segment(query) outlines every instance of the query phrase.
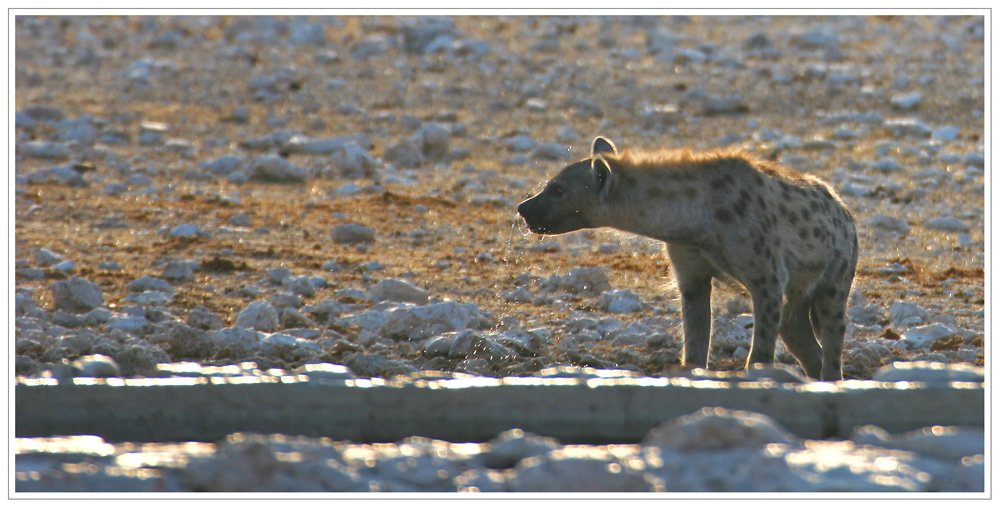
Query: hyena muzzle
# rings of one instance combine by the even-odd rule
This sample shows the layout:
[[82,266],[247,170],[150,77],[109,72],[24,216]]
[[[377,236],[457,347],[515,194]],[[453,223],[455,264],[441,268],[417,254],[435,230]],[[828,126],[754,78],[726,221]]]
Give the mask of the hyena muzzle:
[[745,286],[752,300],[754,323],[751,351],[746,365],[774,362],[776,340],[779,335],[810,377],[825,380],[841,380],[841,357],[846,326],[845,309],[857,265],[858,243],[854,219],[833,190],[819,179],[737,149],[723,149],[699,153],[686,150],[619,153],[613,143],[600,136],[593,141],[591,156],[565,167],[536,195],[517,206],[529,230],[541,234],[562,234],[586,228],[608,227],[664,241],[681,295],[684,338],[683,363],[688,366],[707,366],[711,333],[711,279],[727,276]]

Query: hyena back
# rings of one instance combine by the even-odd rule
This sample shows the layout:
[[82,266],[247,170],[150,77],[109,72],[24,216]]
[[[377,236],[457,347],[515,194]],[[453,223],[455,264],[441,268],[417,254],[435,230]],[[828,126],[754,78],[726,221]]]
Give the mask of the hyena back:
[[561,234],[585,228],[608,227],[664,241],[681,294],[684,337],[683,363],[689,366],[707,366],[710,344],[712,279],[726,275],[742,284],[751,295],[754,319],[752,345],[747,365],[774,362],[776,340],[779,335],[810,377],[826,380],[841,380],[841,357],[846,326],[845,310],[857,263],[858,243],[853,217],[833,190],[818,178],[754,156],[737,148],[698,153],[686,150],[639,153],[626,150],[620,154],[612,142],[598,136],[593,142],[591,157],[567,166],[548,183],[543,191],[517,206],[530,231],[542,234]]

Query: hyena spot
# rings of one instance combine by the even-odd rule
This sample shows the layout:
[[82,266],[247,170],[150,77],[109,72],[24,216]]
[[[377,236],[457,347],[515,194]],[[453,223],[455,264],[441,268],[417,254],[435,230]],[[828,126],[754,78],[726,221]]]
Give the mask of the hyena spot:
[[715,217],[720,221],[724,223],[731,223],[734,219],[733,214],[728,210],[720,208],[715,211]]

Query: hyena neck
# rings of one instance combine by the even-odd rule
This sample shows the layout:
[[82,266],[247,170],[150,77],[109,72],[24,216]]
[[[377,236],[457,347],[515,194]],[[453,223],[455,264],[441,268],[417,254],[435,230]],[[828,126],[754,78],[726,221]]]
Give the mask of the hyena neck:
[[604,225],[627,232],[671,243],[695,245],[706,243],[711,231],[704,201],[707,197],[706,190],[699,182],[662,177],[651,179],[623,178],[607,206],[607,212],[603,218]]

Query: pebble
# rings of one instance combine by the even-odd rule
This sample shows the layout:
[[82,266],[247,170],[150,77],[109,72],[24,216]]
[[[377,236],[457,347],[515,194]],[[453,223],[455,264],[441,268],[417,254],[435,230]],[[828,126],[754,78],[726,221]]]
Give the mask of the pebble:
[[105,325],[106,330],[118,330],[141,337],[147,335],[152,329],[152,324],[145,317],[116,314],[109,318]]
[[960,132],[959,128],[951,126],[942,126],[935,128],[932,132],[931,137],[935,139],[940,139],[946,141],[951,141],[955,140],[958,136]]
[[905,111],[914,109],[923,99],[923,95],[917,92],[913,92],[911,93],[894,95],[890,101],[893,107]]
[[306,297],[313,297],[316,293],[316,288],[310,277],[288,277],[282,282],[283,286],[287,287],[292,293]]
[[648,104],[643,106],[639,113],[639,117],[642,121],[645,129],[663,130],[681,123],[684,119],[677,105],[673,104]]
[[556,275],[537,281],[541,292],[549,293],[557,291],[596,296],[612,289],[607,277],[607,269],[599,267],[574,267],[565,275]]
[[929,312],[917,305],[907,302],[895,302],[892,306],[889,314],[890,320],[894,326],[905,327],[920,325],[925,323],[929,317]]
[[441,124],[435,123],[429,123],[422,126],[411,138],[415,145],[427,160],[437,160],[446,156],[449,153],[451,132]]
[[894,362],[877,370],[872,376],[873,381],[890,382],[898,382],[902,381],[917,382],[969,382],[980,383],[985,382],[985,373],[983,368],[965,364],[950,364],[927,362]]
[[407,139],[396,143],[388,148],[383,155],[385,161],[401,168],[416,168],[422,166],[425,160],[421,147],[411,139]]
[[193,359],[211,358],[215,356],[218,346],[209,333],[204,330],[177,323],[167,333],[165,342],[169,345],[171,358],[175,360],[188,358]]
[[955,335],[959,331],[955,328],[941,323],[934,323],[929,325],[912,327],[901,335],[900,340],[909,347],[915,349],[927,349],[934,341]]
[[879,160],[872,164],[871,167],[876,170],[885,173],[893,173],[897,172],[902,171],[902,167],[898,164],[894,158],[890,157],[886,157]]
[[19,111],[34,121],[44,123],[54,123],[62,121],[65,117],[65,114],[62,110],[55,107],[43,105],[30,105]]
[[70,312],[81,313],[87,312],[103,304],[104,300],[102,287],[78,276],[72,276],[68,280],[56,282],[48,287],[52,293],[55,308]]
[[632,313],[645,309],[641,299],[630,290],[626,290],[609,291],[603,292],[598,298],[596,305],[607,312],[618,314],[621,313]]
[[248,177],[252,180],[257,180],[275,183],[300,183],[305,181],[308,176],[308,169],[303,167],[298,166],[279,156],[265,155],[254,158],[250,164]]
[[35,264],[42,267],[48,267],[65,261],[65,258],[61,255],[54,252],[46,248],[41,248],[37,254]]
[[256,301],[251,303],[237,314],[234,324],[235,327],[253,329],[265,332],[273,332],[277,330],[279,325],[278,316],[274,306],[267,302],[261,301]]
[[375,230],[370,227],[355,223],[346,223],[335,226],[333,232],[333,241],[337,243],[347,244],[368,243],[374,242],[375,236]]
[[290,293],[283,291],[274,292],[269,298],[269,302],[277,309],[286,308],[300,308],[303,304],[303,300],[298,294]]
[[168,231],[168,235],[173,237],[184,238],[193,238],[198,237],[201,231],[198,225],[186,223],[174,227]]
[[234,326],[209,332],[217,347],[216,357],[237,360],[249,358],[259,350],[261,340],[258,332],[252,329]]
[[151,376],[158,372],[157,364],[169,362],[170,358],[164,351],[159,348],[154,346],[132,345],[125,345],[114,358],[120,369],[122,377]]
[[883,126],[892,131],[895,136],[920,137],[928,137],[932,134],[933,130],[925,123],[916,118],[889,118],[884,121]]
[[718,407],[714,408],[706,407],[696,413],[669,421],[656,428],[652,429],[642,442],[642,446],[651,446],[689,451],[704,451],[747,447],[760,448],[772,443],[791,444],[795,443],[795,438],[770,417],[762,414],[746,411],[735,411]]
[[401,361],[392,359],[376,354],[357,353],[350,356],[345,363],[348,368],[357,375],[361,377],[380,377],[389,378],[396,375],[406,375],[417,371],[415,368]]
[[193,309],[188,313],[187,324],[192,327],[204,330],[217,330],[224,328],[224,323],[221,317],[214,313],[204,306],[199,305]]
[[730,94],[723,96],[708,95],[702,99],[702,114],[707,115],[720,115],[745,113],[749,111],[749,107],[744,102],[738,94]]
[[882,214],[874,214],[866,223],[867,226],[878,229],[900,233],[904,235],[909,233],[910,228],[907,222],[903,219]]
[[[351,142],[346,144],[333,153],[330,157],[338,177],[347,179],[370,178],[375,174],[375,170],[378,164],[376,160],[363,148],[356,143]],[[351,194],[360,192],[360,188],[353,184],[348,184],[359,190],[352,192],[348,192]],[[338,188],[338,192],[345,193],[349,193],[343,191]]]
[[166,280],[150,276],[143,276],[130,282],[126,287],[133,292],[142,292],[150,290],[165,291],[171,291],[171,284]]
[[37,141],[27,141],[16,144],[16,152],[24,156],[29,157],[48,159],[66,159],[70,157],[72,152],[68,146],[62,143],[39,140]]
[[376,302],[386,301],[405,302],[413,303],[417,305],[425,305],[428,301],[428,291],[418,287],[407,281],[396,279],[383,279],[369,289],[367,295],[367,299]]
[[161,278],[177,283],[181,283],[190,281],[194,279],[194,270],[200,267],[197,262],[185,260],[173,260],[164,265],[161,272]]
[[156,305],[160,306],[169,304],[173,298],[173,294],[166,291],[147,290],[142,292],[137,292],[131,293],[123,298],[121,302],[128,303],[133,303],[141,305]]
[[938,217],[924,222],[924,227],[929,229],[952,232],[966,232],[971,228],[961,220],[954,217]]
[[482,329],[492,326],[492,322],[488,316],[484,315],[474,303],[467,303],[463,304],[452,301],[447,301],[419,306],[404,304],[385,313],[384,317],[385,321],[379,330],[382,336],[398,340],[421,340],[450,331],[459,331],[467,329]]
[[570,154],[569,147],[558,143],[546,142],[537,145],[532,152],[531,157],[537,159],[548,161],[557,161],[567,159]]

